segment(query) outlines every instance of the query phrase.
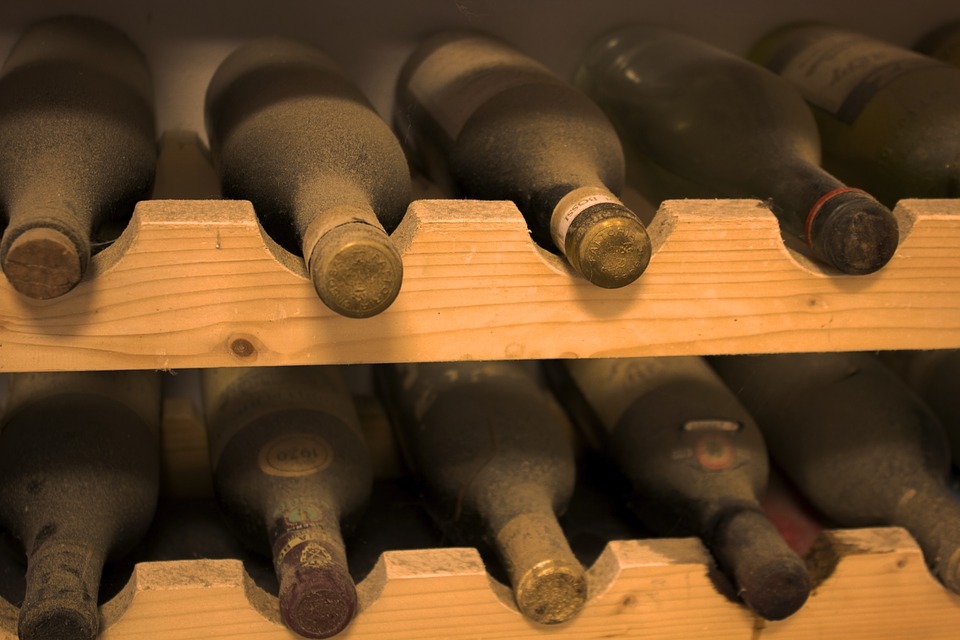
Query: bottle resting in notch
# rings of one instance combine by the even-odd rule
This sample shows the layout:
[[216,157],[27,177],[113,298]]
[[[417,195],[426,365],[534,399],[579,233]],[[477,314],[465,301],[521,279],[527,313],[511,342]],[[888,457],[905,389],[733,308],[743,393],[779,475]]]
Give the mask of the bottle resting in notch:
[[344,630],[356,614],[357,594],[348,567],[341,526],[350,527],[367,502],[373,484],[370,457],[360,429],[355,406],[338,368],[330,366],[207,369],[201,375],[215,493],[228,523],[249,548],[272,557],[279,586],[280,617],[288,628],[306,638],[327,638]]
[[655,26],[637,25],[614,30],[589,45],[577,75],[577,83],[606,111],[628,145],[635,149],[644,189],[655,202],[670,198],[756,198],[766,200],[786,233],[803,240],[815,257],[847,274],[869,274],[883,267],[894,253],[900,238],[897,223],[891,212],[865,191],[847,186],[820,166],[821,150],[817,125],[801,95],[788,83],[762,67],[686,35]]
[[25,596],[19,612],[18,635],[23,640],[95,640],[99,631],[98,593],[104,564],[128,553],[146,533],[156,508],[159,480],[160,373],[152,371],[84,372],[11,374],[8,390],[8,403],[0,428],[0,524],[23,545],[27,563]]
[[71,16],[49,19],[29,26],[14,44],[0,72],[0,207],[5,212],[6,224],[0,244],[0,264],[11,286],[25,296],[37,299],[55,298],[71,290],[83,277],[92,255],[92,237],[112,223],[124,223],[131,217],[136,201],[148,197],[153,184],[157,158],[152,79],[145,57],[127,36],[106,23],[87,17]]
[[864,353],[816,353],[713,357],[710,362],[758,422],[772,457],[800,492],[821,512],[843,527],[900,526],[912,533],[934,575],[950,590],[960,594],[960,503],[948,487],[949,453],[944,431],[930,410],[873,355]]
[[574,487],[575,463],[570,431],[565,429],[562,412],[545,391],[537,386],[531,370],[519,362],[459,362],[386,365],[377,368],[378,388],[393,422],[401,450],[423,489],[427,510],[447,535],[463,544],[486,545],[495,549],[508,573],[517,607],[527,618],[542,624],[556,624],[572,619],[582,608],[586,599],[586,574],[572,552],[558,522],[557,514],[565,509]]
[[825,167],[846,182],[869,191],[890,207],[902,198],[957,198],[960,192],[960,70],[943,62],[872,38],[827,25],[803,23],[784,26],[755,43],[749,57],[778,73],[798,88],[812,106],[822,136]]
[[396,298],[402,281],[402,258],[387,234],[396,228],[410,201],[410,172],[398,140],[362,94],[325,53],[305,43],[278,38],[266,38],[250,42],[231,53],[214,73],[206,94],[205,113],[211,152],[225,197],[251,200],[265,232],[285,249],[303,257],[317,293],[326,306],[344,316],[360,318],[382,313]]
[[631,501],[644,524],[662,536],[698,535],[734,584],[738,597],[763,618],[775,621],[790,616],[806,602],[812,584],[804,562],[788,545],[762,511],[759,500],[767,485],[768,461],[763,439],[751,416],[701,357],[675,357],[555,360],[544,364],[552,385],[574,419],[588,434],[588,440],[615,464],[632,485]]
[[652,247],[642,222],[617,199],[624,184],[624,163],[621,145],[607,118],[585,96],[543,66],[495,38],[477,33],[452,32],[439,34],[422,42],[403,66],[397,86],[395,117],[397,131],[415,162],[435,182],[462,197],[513,201],[525,218],[535,241],[542,247],[562,253],[575,271],[597,286],[608,288],[624,287],[638,278],[649,262]]

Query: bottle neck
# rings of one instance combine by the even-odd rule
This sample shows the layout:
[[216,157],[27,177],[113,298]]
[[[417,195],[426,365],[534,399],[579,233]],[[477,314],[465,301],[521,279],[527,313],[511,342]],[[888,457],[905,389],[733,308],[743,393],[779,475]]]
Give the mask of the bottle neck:
[[25,597],[20,609],[19,624],[19,637],[25,640],[39,640],[49,638],[96,637],[99,627],[98,592],[106,551],[95,545],[49,538],[28,553]]
[[807,221],[811,210],[824,195],[844,187],[842,183],[819,166],[809,161],[787,162],[778,169],[779,179],[771,181],[770,204],[785,230],[798,237],[806,239]]
[[915,539],[922,550],[927,563],[938,578],[947,588],[956,593],[960,593],[960,503],[943,483],[931,479],[922,485],[908,490],[904,493],[897,506],[892,524],[903,527],[908,530]]
[[332,504],[327,500],[318,500],[315,495],[300,502],[292,501],[268,522],[271,539],[274,566],[279,585],[279,602],[281,617],[289,628],[306,638],[326,638],[344,629],[353,617],[357,608],[357,597],[354,583],[348,572],[346,554],[337,513],[332,509],[325,509],[318,505]]
[[780,620],[797,611],[805,602],[812,586],[810,577],[803,561],[788,545],[767,517],[754,505],[738,505],[718,514],[704,541],[720,565],[734,581],[738,593],[747,605],[765,619]]
[[586,583],[585,572],[570,548],[557,519],[549,492],[541,487],[526,485],[517,487],[509,496],[491,497],[481,508],[492,541],[509,575],[518,607],[527,617],[544,624],[552,624],[566,621],[581,610],[586,600]]

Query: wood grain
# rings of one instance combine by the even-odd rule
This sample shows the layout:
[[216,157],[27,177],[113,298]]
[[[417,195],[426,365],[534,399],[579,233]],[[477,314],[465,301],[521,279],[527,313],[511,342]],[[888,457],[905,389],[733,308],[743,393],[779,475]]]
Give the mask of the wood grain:
[[95,256],[88,278],[66,296],[48,301],[27,300],[0,281],[0,371],[130,368],[171,369],[214,366],[482,359],[500,359],[960,347],[960,201],[903,201],[897,208],[904,238],[894,259],[879,273],[860,277],[829,274],[783,244],[774,215],[757,201],[673,201],[663,204],[649,227],[656,251],[648,268],[638,281],[619,290],[601,290],[578,278],[556,257],[533,244],[518,210],[510,203],[444,200],[416,200],[394,236],[404,255],[405,280],[397,302],[380,316],[361,320],[338,317],[319,302],[299,258],[283,251],[262,234],[250,204],[244,201],[156,200],[139,204],[132,223],[117,243]]
[[[786,621],[764,622],[719,593],[710,576],[712,563],[697,540],[687,539],[612,542],[589,571],[590,598],[582,614],[566,624],[547,628],[528,622],[516,611],[505,588],[489,579],[475,550],[454,548],[386,553],[358,587],[362,611],[340,639],[440,640],[447,637],[476,640],[540,638],[615,638],[675,640],[693,638],[728,640],[809,640],[840,637],[848,640],[953,639],[960,620],[960,597],[946,591],[929,573],[913,540],[900,528],[828,531],[818,545],[818,561],[825,575],[805,607]],[[255,587],[237,560],[202,560],[139,564],[126,590],[102,608],[103,640],[289,640],[296,637],[280,625],[276,599]],[[11,617],[0,610],[0,639],[15,639]]]

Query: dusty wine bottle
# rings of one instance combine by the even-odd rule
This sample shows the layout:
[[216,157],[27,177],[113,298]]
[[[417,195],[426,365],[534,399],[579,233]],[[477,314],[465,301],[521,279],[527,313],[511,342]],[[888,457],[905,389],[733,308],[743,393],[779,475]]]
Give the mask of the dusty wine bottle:
[[319,297],[331,310],[348,317],[370,317],[383,311],[397,298],[402,278],[401,256],[387,234],[397,226],[410,200],[410,174],[400,143],[360,91],[325,53],[307,44],[279,38],[265,38],[248,43],[230,54],[216,71],[207,90],[205,112],[211,151],[225,197],[251,200],[266,234],[292,253],[301,253]]
[[0,524],[23,544],[27,565],[25,596],[20,608],[18,630],[21,640],[94,640],[99,630],[98,590],[104,564],[129,552],[147,531],[157,503],[159,469],[160,375],[156,372],[118,372],[11,374],[7,407],[0,430]]
[[946,485],[950,460],[944,431],[930,410],[872,355],[863,353],[827,353],[716,357],[709,361],[756,419],[772,456],[797,488],[820,511],[841,526],[902,526],[915,537],[932,571],[949,590],[960,593],[960,504]]
[[107,24],[88,17],[59,17],[34,24],[15,43],[0,72],[0,204],[8,220],[0,244],[0,265],[13,288],[29,298],[52,299],[72,289],[83,277],[91,256],[91,237],[109,223],[130,219],[136,202],[148,196],[153,183],[157,155],[151,74],[144,56],[127,36]]
[[925,34],[914,47],[916,51],[949,63],[955,66],[960,66],[960,21],[955,21],[941,26]]
[[872,273],[886,264],[895,252],[900,237],[893,213],[864,191],[848,187],[820,166],[820,140],[815,120],[800,94],[792,86],[764,68],[688,36],[655,26],[638,25],[618,29],[598,39],[588,48],[578,74],[578,84],[606,111],[626,142],[635,148],[644,187],[653,201],[692,197],[759,198],[767,201],[785,232],[804,240],[815,257],[850,275]]
[[785,26],[761,39],[749,54],[751,58],[778,73],[797,87],[812,106],[822,136],[825,168],[850,184],[864,188],[890,207],[900,198],[935,198],[960,196],[960,104],[960,71],[941,61],[855,33],[825,25],[804,23]]
[[603,113],[582,94],[535,61],[490,36],[468,33],[442,33],[424,41],[405,63],[398,82],[395,115],[397,130],[412,155],[431,179],[463,197],[513,201],[526,220],[535,241],[544,248],[559,250],[578,273],[600,288],[623,287],[637,279],[650,261],[651,244],[641,220],[617,199],[624,180],[624,155],[615,132]]
[[463,362],[379,366],[377,376],[382,395],[395,424],[398,440],[411,469],[421,479],[429,512],[451,538],[467,544],[488,544],[495,548],[508,573],[519,610],[530,619],[544,625],[567,621],[581,611],[586,599],[585,574],[563,535],[556,514],[565,508],[573,489],[575,473],[574,455],[569,432],[564,433],[561,410],[535,383],[532,372],[517,362]]
[[[771,620],[783,619],[797,611],[806,601],[812,584],[803,560],[793,552],[761,510],[758,499],[765,490],[768,474],[768,461],[763,439],[752,418],[701,357],[663,357],[567,360],[544,363],[557,396],[569,409],[574,421],[592,434],[589,439],[618,467],[633,487],[632,501],[644,525],[660,535],[699,535],[733,582],[739,597],[761,617]],[[590,416],[589,422],[576,416]]]
[[951,456],[954,466],[960,467],[960,392],[958,381],[960,377],[960,350],[946,349],[942,350],[907,351],[892,351],[879,354],[881,361],[891,369],[909,388],[913,390],[938,418],[947,435],[950,446]]
[[356,588],[348,571],[341,525],[348,526],[366,504],[372,485],[371,464],[351,396],[337,367],[259,367],[251,368],[208,369],[203,371],[203,394],[216,496],[230,525],[250,548],[272,556],[279,585],[280,616],[287,627],[306,638],[327,638],[343,630],[355,615],[357,604]]

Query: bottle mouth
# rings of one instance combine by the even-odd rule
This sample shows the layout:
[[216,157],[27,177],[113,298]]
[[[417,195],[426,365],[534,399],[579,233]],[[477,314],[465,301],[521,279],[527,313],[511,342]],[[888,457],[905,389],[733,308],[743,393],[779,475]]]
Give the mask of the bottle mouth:
[[379,314],[391,305],[399,293],[402,282],[403,268],[401,255],[383,230],[362,222],[351,222],[337,227],[322,235],[314,247],[308,262],[311,279],[320,298],[330,309],[343,316],[355,318],[365,318]]
[[542,624],[557,624],[567,621],[581,611],[586,601],[587,590],[585,577],[582,567],[555,560],[547,560],[531,568],[520,580],[515,589],[515,596],[519,610],[530,619]]
[[652,252],[651,242],[644,226],[634,213],[621,205],[602,203],[581,212],[571,223],[564,242],[564,252],[572,267],[594,285],[610,289],[623,287],[637,280],[649,264]]
[[54,638],[61,640],[91,640],[98,635],[98,614],[94,605],[92,614],[61,606],[46,607],[41,603],[35,607],[31,607],[30,611],[21,613],[18,629],[18,636],[23,640],[47,640]]
[[280,588],[278,597],[281,617],[287,627],[305,638],[326,638],[336,635],[347,627],[355,615],[357,608],[357,594],[352,578],[324,544],[313,540],[305,540],[296,544],[284,554],[277,569]]
[[874,273],[887,264],[894,254],[899,242],[899,230],[895,217],[888,209],[864,191],[849,187],[843,187],[824,194],[811,208],[805,222],[805,239],[816,257],[830,264],[842,272],[851,275],[864,275]]
[[799,558],[778,557],[771,562],[756,568],[748,580],[742,580],[740,585],[741,591],[740,595],[746,605],[764,619],[773,621],[785,619],[800,609],[808,599],[812,587],[809,573]]
[[23,295],[35,299],[45,300],[61,296],[75,287],[82,279],[89,256],[89,247],[64,231],[48,226],[35,226],[19,232],[6,247],[2,257],[2,269],[13,288]]

